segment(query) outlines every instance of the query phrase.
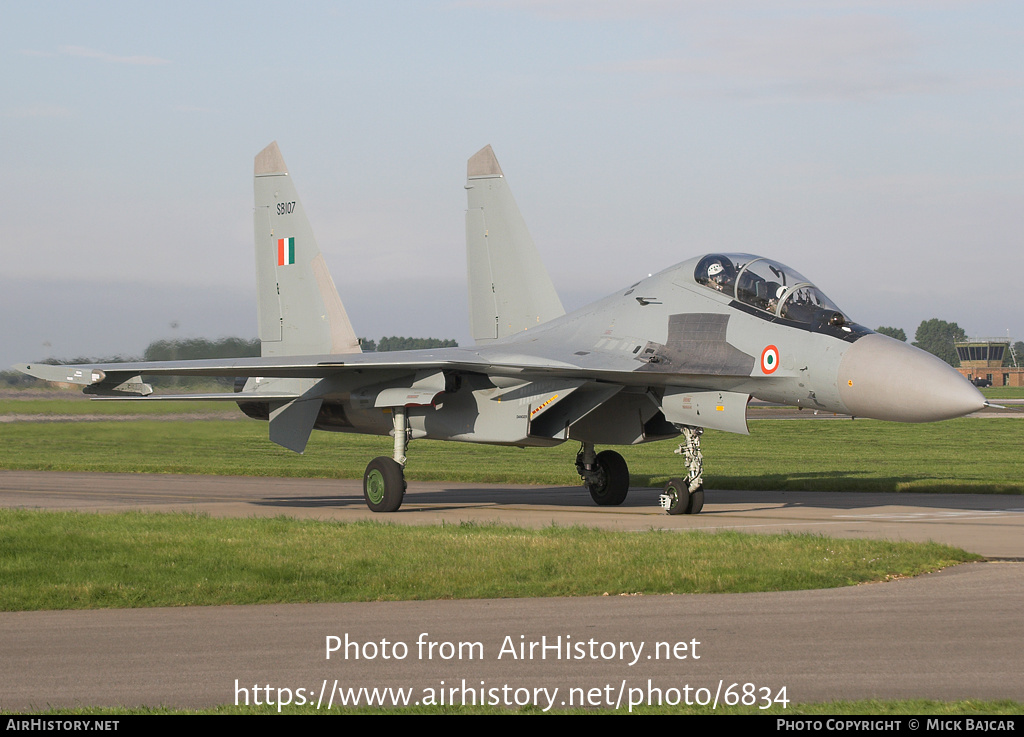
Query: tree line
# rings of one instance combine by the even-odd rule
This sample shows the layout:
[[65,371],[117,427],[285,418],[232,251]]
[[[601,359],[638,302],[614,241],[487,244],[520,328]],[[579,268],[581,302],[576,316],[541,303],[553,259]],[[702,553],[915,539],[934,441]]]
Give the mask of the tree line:
[[458,347],[457,341],[450,339],[421,338],[390,336],[392,337],[382,337],[379,342],[364,338],[360,338],[360,346],[364,352],[380,352],[413,350],[454,347]]

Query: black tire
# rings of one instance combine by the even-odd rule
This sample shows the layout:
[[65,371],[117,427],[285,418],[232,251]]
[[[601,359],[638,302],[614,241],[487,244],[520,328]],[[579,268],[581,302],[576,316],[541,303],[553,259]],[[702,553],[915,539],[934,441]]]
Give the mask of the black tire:
[[595,503],[601,506],[610,506],[623,504],[629,489],[629,476],[628,467],[622,456],[615,451],[607,450],[597,454],[595,461],[599,471],[599,480],[585,484]]
[[671,478],[662,493],[670,498],[670,503],[666,513],[671,515],[688,514],[699,514],[703,508],[704,500],[704,491],[702,485],[692,492],[687,492],[688,484],[680,478]]
[[403,500],[405,489],[404,473],[401,465],[389,457],[377,457],[369,463],[364,474],[364,498],[368,507],[375,512],[393,512],[399,509]]
[[686,513],[689,505],[689,497],[686,484],[681,478],[671,478],[664,488],[663,495],[670,497],[669,505],[666,510],[669,515],[677,515]]
[[703,508],[704,502],[704,490],[702,485],[689,494],[690,501],[686,513],[689,514],[699,514]]

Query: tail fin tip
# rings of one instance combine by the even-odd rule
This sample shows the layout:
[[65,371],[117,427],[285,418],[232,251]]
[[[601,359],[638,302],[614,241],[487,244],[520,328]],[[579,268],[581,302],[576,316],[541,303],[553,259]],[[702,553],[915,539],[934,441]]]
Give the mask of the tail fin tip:
[[258,153],[255,158],[254,173],[257,176],[283,173],[287,173],[287,167],[277,143],[275,140]]
[[486,177],[503,177],[503,173],[491,146],[487,145],[476,153],[468,160],[467,173],[467,178]]

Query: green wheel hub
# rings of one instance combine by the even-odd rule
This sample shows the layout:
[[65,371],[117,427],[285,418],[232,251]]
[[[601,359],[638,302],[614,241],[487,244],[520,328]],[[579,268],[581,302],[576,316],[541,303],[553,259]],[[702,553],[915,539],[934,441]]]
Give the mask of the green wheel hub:
[[383,501],[385,494],[385,482],[382,474],[378,469],[373,469],[367,474],[366,483],[366,493],[370,501],[375,504],[379,504]]
[[393,459],[386,457],[378,457],[369,463],[364,474],[363,485],[364,498],[370,509],[375,512],[394,512],[398,510],[402,503],[405,491],[404,475],[402,466]]

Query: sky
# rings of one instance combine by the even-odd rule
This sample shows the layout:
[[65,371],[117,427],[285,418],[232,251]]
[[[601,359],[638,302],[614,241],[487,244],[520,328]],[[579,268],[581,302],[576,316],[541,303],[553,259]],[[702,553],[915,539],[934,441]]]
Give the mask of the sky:
[[1024,3],[944,0],[902,2],[637,0],[440,0],[352,2],[42,2],[8,3],[0,33],[0,201],[4,230],[0,276],[0,366],[55,357],[139,355],[151,340],[256,334],[252,212],[252,157],[271,141],[278,141],[357,334],[452,338],[469,345],[465,272],[465,166],[473,152],[491,143],[566,308],[574,309],[680,261],[705,252],[748,252],[780,260],[814,281],[854,322],[900,327],[911,337],[924,319],[955,321],[971,335],[1024,339]]

